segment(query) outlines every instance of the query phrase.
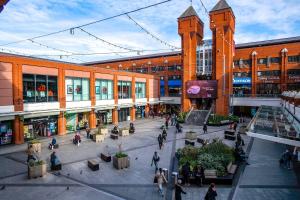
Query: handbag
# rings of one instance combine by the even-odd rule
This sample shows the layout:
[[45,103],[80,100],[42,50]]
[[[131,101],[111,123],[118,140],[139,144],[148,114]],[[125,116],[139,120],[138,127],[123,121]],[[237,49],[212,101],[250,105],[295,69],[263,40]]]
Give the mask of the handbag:
[[158,183],[158,181],[157,176],[154,176],[154,180],[153,183]]

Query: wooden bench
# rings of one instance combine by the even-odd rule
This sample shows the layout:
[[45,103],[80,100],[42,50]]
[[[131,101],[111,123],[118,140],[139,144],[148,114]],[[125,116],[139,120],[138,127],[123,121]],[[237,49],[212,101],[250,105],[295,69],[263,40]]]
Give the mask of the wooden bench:
[[224,133],[224,138],[230,140],[234,140],[232,141],[236,140],[235,131],[231,130],[225,130]]
[[213,170],[204,170],[204,175],[205,179],[213,178],[217,178],[217,175],[216,170],[212,169]]
[[185,145],[188,145],[195,146],[195,142],[191,140],[186,139],[185,141]]
[[98,142],[103,142],[104,140],[104,135],[97,134],[93,134],[93,141]]
[[116,134],[112,134],[111,133],[110,138],[115,140],[118,139],[118,135]]
[[111,156],[107,154],[101,153],[100,156],[101,159],[106,162],[111,162]]
[[230,174],[235,174],[236,170],[237,170],[237,165],[233,164],[232,163],[231,161],[227,166],[227,172]]
[[96,171],[99,170],[99,162],[95,160],[88,160],[88,166],[92,171]]
[[125,136],[129,136],[129,130],[128,129],[124,129],[120,131],[120,136],[124,137]]

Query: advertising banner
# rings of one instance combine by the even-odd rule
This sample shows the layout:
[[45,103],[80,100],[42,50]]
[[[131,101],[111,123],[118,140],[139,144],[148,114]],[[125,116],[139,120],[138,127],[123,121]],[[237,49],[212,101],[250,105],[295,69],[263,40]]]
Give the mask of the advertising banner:
[[186,88],[187,96],[190,98],[217,98],[217,81],[215,80],[197,80],[195,81],[187,81],[186,84]]
[[233,79],[233,84],[237,84],[235,85],[241,84],[239,85],[250,84],[251,86],[251,78],[249,77],[236,77],[234,78]]

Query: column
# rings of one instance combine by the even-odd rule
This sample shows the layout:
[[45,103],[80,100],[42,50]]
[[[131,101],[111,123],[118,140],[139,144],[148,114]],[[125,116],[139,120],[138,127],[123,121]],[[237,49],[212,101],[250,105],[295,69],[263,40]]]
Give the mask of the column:
[[168,87],[168,76],[164,76],[164,85],[165,95],[166,97],[169,96]]
[[65,135],[66,133],[66,118],[64,114],[66,112],[60,112],[59,116],[58,117],[58,135]]
[[[114,74],[113,81],[113,89],[114,93],[113,96],[114,94],[115,105],[118,105],[118,78],[116,74]],[[116,106],[112,111],[112,120],[113,124],[117,125],[118,123],[118,107]]]
[[[149,105],[150,97],[150,89],[149,84],[150,86],[149,78],[146,78],[146,95],[145,93],[147,100],[147,105],[145,107],[145,113],[149,113],[150,109],[150,103]],[[145,114],[145,117],[148,117],[148,114]]]
[[280,69],[281,73],[280,80],[280,84],[281,94],[282,92],[287,90],[287,64],[288,54],[288,50],[285,48],[281,50],[281,64]]
[[[94,107],[96,105],[95,90],[95,74],[94,72],[90,72],[90,90],[91,106]],[[92,109],[89,114],[89,126],[91,129],[96,128],[96,118],[95,109],[93,107]]]
[[[13,62],[12,71],[13,99],[14,106],[14,110],[17,111],[23,111],[23,87],[22,68],[22,64],[14,63]],[[24,143],[24,137],[23,122],[23,118],[19,116],[16,116],[14,121],[13,130],[13,142],[16,144],[20,144]]]
[[96,128],[96,118],[95,109],[92,109],[89,114],[89,128],[93,129]]
[[[65,109],[66,107],[66,99],[65,82],[65,71],[63,67],[64,66],[59,66],[58,71],[58,96],[60,105],[60,109]],[[66,121],[65,111],[61,111],[58,117],[58,135],[65,135],[66,133]]]
[[136,108],[135,103],[136,96],[135,91],[136,91],[135,88],[135,77],[132,77],[132,79],[131,86],[132,84],[131,90],[132,96],[133,106],[130,110],[130,115],[131,121],[135,121]]
[[252,68],[251,78],[252,84],[251,93],[253,97],[255,97],[257,92],[256,91],[257,74],[257,52],[255,51],[253,51],[251,55],[252,57],[252,62],[251,60]]

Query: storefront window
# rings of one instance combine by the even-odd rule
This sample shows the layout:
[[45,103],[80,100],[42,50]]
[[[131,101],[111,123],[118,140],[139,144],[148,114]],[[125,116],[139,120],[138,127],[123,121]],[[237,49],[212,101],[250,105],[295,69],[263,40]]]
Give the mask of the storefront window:
[[49,116],[49,117],[36,118],[26,119],[24,121],[24,128],[23,126],[24,132],[24,136],[25,140],[30,140],[35,138],[39,136],[43,137],[47,137],[58,134],[57,133],[57,117],[53,116]]
[[50,102],[57,101],[57,95],[58,97],[57,90],[57,77],[55,76],[34,75],[32,75],[34,74],[23,74],[23,98],[25,103],[36,102]]
[[[160,96],[165,96],[165,88],[164,79],[161,79],[160,82]],[[164,78],[163,76],[162,78]]]
[[119,122],[126,121],[130,121],[130,108],[121,108],[118,112],[118,120]]
[[257,87],[257,93],[260,94],[266,94],[271,95],[276,94],[280,94],[280,85],[278,84],[265,83],[263,84],[258,84]]
[[182,83],[181,76],[177,75],[178,76],[169,76],[168,79],[169,79],[168,82],[168,90],[169,96],[171,96],[176,97],[181,96],[182,92]]
[[135,89],[136,93],[136,98],[145,98],[146,88],[146,84],[141,82],[136,82],[136,91]]
[[127,99],[131,98],[131,82],[127,81],[118,81],[118,98],[121,99]]
[[257,73],[259,81],[260,80],[279,80],[280,78],[280,70],[273,70],[269,71],[258,71]]
[[3,121],[1,122],[0,123],[0,145],[9,144],[13,143],[12,142],[12,121]]
[[113,99],[113,81],[109,80],[102,80],[98,79],[97,81],[96,79],[95,86],[96,100],[102,100]]
[[66,100],[69,101],[85,101],[90,99],[89,90],[89,79],[83,78],[72,78],[68,77],[70,78],[66,78]]

